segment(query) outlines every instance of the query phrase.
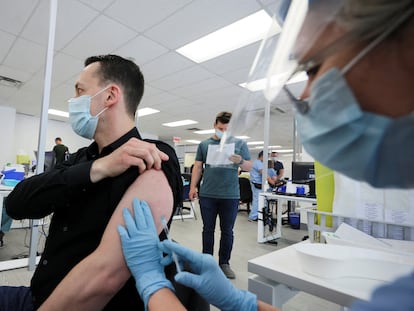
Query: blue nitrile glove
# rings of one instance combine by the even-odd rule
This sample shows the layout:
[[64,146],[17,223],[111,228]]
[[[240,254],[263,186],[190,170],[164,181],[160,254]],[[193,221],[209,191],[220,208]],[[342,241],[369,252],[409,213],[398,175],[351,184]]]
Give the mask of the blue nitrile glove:
[[[257,299],[255,295],[247,291],[237,289],[227,278],[221,270],[211,255],[193,251],[176,243],[164,239],[160,244],[161,249],[171,257],[172,252],[176,253],[179,259],[190,264],[192,272],[180,272],[175,275],[175,280],[180,283],[195,290],[199,294],[209,303],[224,311],[237,311],[241,310],[252,311],[257,311]],[[169,260],[164,257],[163,263],[167,264]]]
[[134,220],[130,212],[126,207],[123,211],[123,214],[126,226],[126,230],[123,226],[119,225],[118,229],[121,239],[123,253],[127,264],[136,282],[136,287],[140,296],[143,299],[146,310],[151,295],[162,288],[166,288],[174,289],[170,281],[165,277],[164,268],[160,261],[162,257],[162,252],[159,247],[159,239],[152,216],[149,206],[145,201],[141,201],[133,199]]

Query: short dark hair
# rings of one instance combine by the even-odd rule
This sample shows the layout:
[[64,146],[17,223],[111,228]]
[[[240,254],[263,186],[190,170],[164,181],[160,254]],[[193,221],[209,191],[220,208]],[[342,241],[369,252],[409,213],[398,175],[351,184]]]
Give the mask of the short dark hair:
[[227,124],[229,123],[233,113],[224,111],[219,113],[218,113],[216,117],[215,124],[217,124],[219,122],[223,124]]
[[55,143],[57,141],[62,141],[61,137],[56,137],[55,139]]
[[263,150],[259,152],[258,157],[259,158],[263,156]]
[[107,55],[91,56],[86,59],[84,63],[85,67],[92,63],[99,62],[101,67],[97,70],[100,80],[100,84],[103,86],[111,82],[119,84],[123,89],[126,105],[127,112],[130,116],[134,117],[139,104],[142,98],[144,90],[144,78],[139,66],[132,61],[121,57],[117,55]]

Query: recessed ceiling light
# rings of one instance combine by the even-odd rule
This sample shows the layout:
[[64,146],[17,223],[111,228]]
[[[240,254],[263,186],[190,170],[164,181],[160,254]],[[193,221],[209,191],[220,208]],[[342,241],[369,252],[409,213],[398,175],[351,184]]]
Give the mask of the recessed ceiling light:
[[188,142],[194,144],[198,144],[201,142],[197,140],[185,140]]
[[241,139],[243,140],[251,138],[248,136],[235,136],[236,138]]
[[293,153],[293,149],[280,149],[275,152],[282,153]]
[[155,109],[146,107],[147,108],[144,108],[138,109],[138,117],[140,117],[152,114],[159,113],[160,111]]
[[194,133],[199,134],[211,134],[215,133],[215,129],[210,129],[206,130],[202,130],[194,131]]
[[269,29],[272,23],[272,19],[263,9],[257,12],[235,22],[207,35],[192,42],[176,50],[179,53],[197,63],[200,63],[243,47],[262,39],[267,35],[273,35],[280,32],[280,26],[275,27],[274,33],[268,34]]
[[168,123],[164,123],[162,124],[163,126],[174,127],[182,126],[192,124],[198,123],[197,121],[191,120],[180,120],[182,121],[177,121]]
[[247,142],[247,145],[263,145],[264,143],[264,141],[253,141],[251,142]]
[[69,114],[68,112],[54,109],[48,109],[48,114],[64,117],[69,118]]

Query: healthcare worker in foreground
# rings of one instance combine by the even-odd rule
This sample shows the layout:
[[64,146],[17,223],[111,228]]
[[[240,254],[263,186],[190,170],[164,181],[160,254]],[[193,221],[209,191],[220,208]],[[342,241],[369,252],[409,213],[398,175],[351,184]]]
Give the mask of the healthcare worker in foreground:
[[[300,25],[291,34],[296,38],[289,54],[289,62],[293,59],[298,63],[291,73],[298,70],[306,70],[310,79],[300,99],[295,101],[298,132],[305,148],[314,158],[329,167],[353,178],[368,182],[376,187],[414,188],[414,94],[414,0],[327,0],[313,1],[284,1],[286,22],[281,35],[288,29],[289,16],[296,16],[299,20],[302,13],[300,5],[308,3]],[[154,228],[154,223],[148,207],[145,202],[134,200],[134,217],[125,209],[126,229],[120,225],[119,230],[126,262],[135,278],[138,291],[149,310],[179,310],[184,309],[175,296],[168,281],[163,274],[163,265],[171,261],[171,255],[174,251],[182,262],[187,262],[191,267],[191,272],[179,272],[175,277],[178,282],[192,287],[210,303],[222,310],[278,310],[256,299],[256,295],[237,288],[223,275],[212,256],[198,253],[172,242],[166,241],[160,242]],[[414,310],[414,273],[378,288],[368,302],[357,302],[351,307],[352,311],[390,310],[399,311]],[[289,73],[289,69],[283,73],[275,69],[274,74]],[[162,258],[162,252],[168,253],[167,257]]]

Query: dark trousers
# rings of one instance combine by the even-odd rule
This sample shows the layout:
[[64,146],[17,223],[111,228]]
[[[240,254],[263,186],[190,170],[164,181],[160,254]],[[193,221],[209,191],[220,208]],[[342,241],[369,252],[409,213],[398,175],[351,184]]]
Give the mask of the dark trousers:
[[237,199],[218,199],[214,198],[200,197],[199,201],[200,205],[201,214],[203,222],[202,243],[203,241],[203,253],[207,253],[213,255],[214,245],[214,235],[217,215],[219,216],[221,233],[219,253],[219,264],[228,264],[230,259],[234,239],[233,230],[238,210],[239,200]]
[[10,286],[0,286],[0,311],[33,311],[34,309],[30,287],[26,287],[22,286],[18,287]]

